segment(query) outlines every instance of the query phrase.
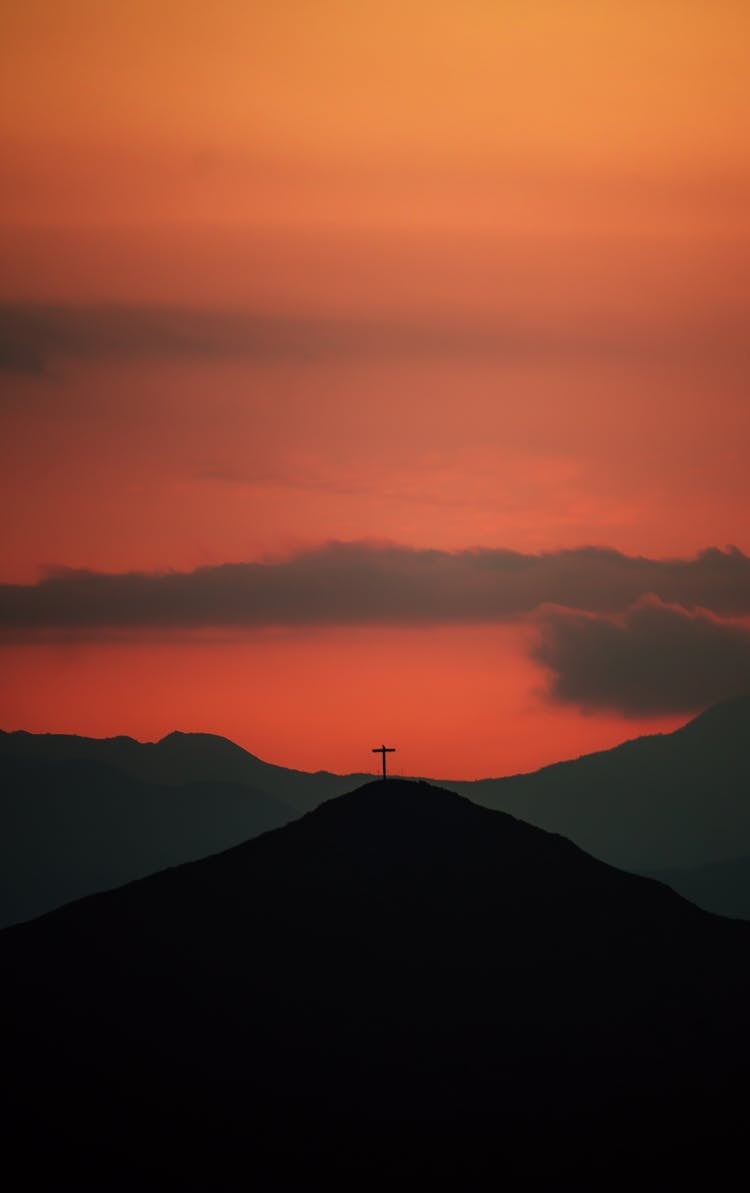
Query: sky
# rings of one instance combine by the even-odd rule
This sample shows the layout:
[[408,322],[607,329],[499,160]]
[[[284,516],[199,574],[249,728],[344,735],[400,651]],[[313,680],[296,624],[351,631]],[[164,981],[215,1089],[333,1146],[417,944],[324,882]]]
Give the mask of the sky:
[[750,687],[748,268],[750,264],[750,9],[744,0],[400,0],[242,2],[30,0],[5,5],[0,54],[0,727],[155,739],[176,728],[222,733],[269,761],[305,769],[375,770],[374,745],[396,745],[392,769],[405,774],[469,778],[524,770],[680,724],[712,702]]

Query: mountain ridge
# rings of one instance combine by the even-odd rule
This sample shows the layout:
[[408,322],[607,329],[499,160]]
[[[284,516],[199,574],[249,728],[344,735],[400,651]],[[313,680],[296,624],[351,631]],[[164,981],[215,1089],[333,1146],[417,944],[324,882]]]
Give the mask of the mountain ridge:
[[[117,749],[116,759],[121,768],[145,780],[173,784],[191,780],[197,777],[239,782],[260,787],[270,795],[278,795],[282,784],[287,802],[301,812],[317,805],[320,799],[347,789],[354,780],[372,777],[365,775],[338,775],[327,771],[309,772],[280,767],[265,761],[222,735],[174,730],[154,742],[142,742],[126,735],[98,738],[69,734],[35,734],[22,730],[8,732],[0,729],[0,756],[25,755],[37,751],[49,757],[97,757]],[[205,748],[201,754],[194,749],[197,744]],[[211,756],[206,757],[206,746]]]
[[618,866],[638,872],[686,867],[722,861],[750,849],[750,697],[740,697],[712,707],[671,733],[648,735],[626,741],[610,749],[555,763],[537,771],[503,778],[450,783],[446,785],[489,807],[499,808],[575,840],[587,851]]
[[[724,884],[725,897],[718,907],[702,881],[685,884],[685,871],[725,862],[750,850],[750,698],[741,698],[715,706],[673,732],[634,738],[611,749],[559,762],[535,772],[498,779],[441,782],[444,787],[467,796],[480,805],[501,810],[572,839],[586,851],[617,866],[638,873],[669,871],[675,890],[689,892],[704,907],[731,915],[746,915],[748,883]],[[0,732],[0,776],[7,790],[9,758],[61,760],[61,785],[71,789],[63,768],[74,758],[91,758],[113,766],[160,790],[163,801],[169,788],[196,782],[241,784],[259,794],[248,799],[277,801],[277,823],[357,786],[370,776],[290,771],[265,762],[224,737],[174,731],[152,744],[121,736],[107,739]],[[14,851],[4,891],[0,881],[0,923],[9,921],[10,906],[35,882],[44,848],[34,844],[33,829],[38,822],[33,803],[10,802],[0,799],[0,842],[21,834],[29,852],[25,872],[21,855]],[[72,802],[67,837],[85,839],[89,832],[88,817],[99,809],[78,815]],[[200,842],[180,856],[169,843],[161,858],[154,856],[153,869],[201,855]],[[256,827],[249,820],[224,842],[228,846],[273,825],[268,819]],[[90,864],[79,851],[68,866],[72,874]],[[176,817],[172,834],[177,842],[185,830]],[[49,772],[41,794],[47,799],[54,782]],[[209,808],[193,814],[208,825]],[[111,883],[131,876],[118,870]],[[102,782],[100,796],[107,801],[107,784]],[[34,913],[45,910],[41,904],[34,904]],[[220,816],[220,802],[214,804],[215,815]]]
[[276,798],[242,784],[200,779],[168,786],[148,782],[94,757],[52,759],[0,757],[0,927],[36,916],[64,903],[186,861],[209,855],[286,822],[296,814]]

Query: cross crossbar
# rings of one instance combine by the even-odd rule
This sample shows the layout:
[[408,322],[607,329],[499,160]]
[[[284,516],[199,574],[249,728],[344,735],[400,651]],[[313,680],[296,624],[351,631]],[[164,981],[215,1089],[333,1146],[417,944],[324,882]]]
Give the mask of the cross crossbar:
[[390,752],[396,752],[395,748],[391,747],[386,747],[384,744],[379,747],[372,748],[372,752],[381,754],[382,758],[382,776],[384,780],[387,778],[386,761],[386,754]]

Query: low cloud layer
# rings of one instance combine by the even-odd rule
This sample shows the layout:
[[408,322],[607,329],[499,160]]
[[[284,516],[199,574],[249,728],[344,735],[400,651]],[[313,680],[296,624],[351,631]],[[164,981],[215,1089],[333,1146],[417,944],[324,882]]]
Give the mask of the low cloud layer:
[[96,307],[52,304],[0,304],[0,370],[42,375],[54,361],[70,359],[84,361],[163,358],[186,359],[305,359],[345,352],[363,353],[383,338],[384,329],[368,328],[333,320],[292,318],[213,309],[104,304]]
[[609,709],[631,716],[691,712],[728,697],[750,692],[750,626],[722,621],[713,616],[663,604],[654,598],[646,598],[621,618],[608,618],[559,609],[544,612],[539,642],[533,656],[552,672],[550,695],[556,700],[591,710]]
[[0,303],[0,371],[42,376],[58,360],[92,361],[165,358],[196,360],[309,360],[332,357],[378,357],[395,356],[468,357],[483,356],[508,361],[531,359],[607,359],[669,357],[682,360],[697,354],[729,360],[746,357],[745,329],[728,323],[683,327],[677,324],[658,333],[639,324],[586,321],[585,325],[559,317],[509,318],[488,324],[410,320],[397,323],[200,308],[118,304],[76,305],[45,303]]
[[750,614],[750,558],[736,549],[708,549],[691,560],[654,560],[594,547],[533,555],[501,550],[478,549],[452,553],[390,545],[333,542],[283,560],[202,567],[190,572],[108,574],[62,568],[32,585],[0,585],[0,629],[227,626],[491,622],[529,613],[545,603],[598,613],[623,612],[646,593],[666,602],[734,618]]
[[533,555],[501,550],[440,551],[415,549],[389,544],[332,542],[282,560],[203,567],[190,572],[106,574],[79,570],[60,570],[31,585],[0,585],[0,631],[6,641],[26,641],[41,632],[75,640],[106,631],[166,631],[210,627],[235,629],[279,626],[468,624],[527,619],[540,629],[532,657],[550,672],[552,698],[592,709],[615,709],[629,716],[690,711],[750,687],[750,627],[741,620],[750,618],[750,559],[737,549],[708,549],[691,560],[648,559],[594,547]]
[[666,603],[704,609],[724,617],[750,616],[750,558],[735,548],[710,548],[692,559],[662,560],[628,556],[607,548],[587,547],[535,555],[503,550],[480,549],[450,552],[367,542],[332,542],[282,560],[205,566],[189,572],[107,574],[81,570],[59,570],[30,585],[0,585],[0,627],[5,630],[217,626],[491,622],[528,614],[546,603],[596,613],[622,613],[647,593]]

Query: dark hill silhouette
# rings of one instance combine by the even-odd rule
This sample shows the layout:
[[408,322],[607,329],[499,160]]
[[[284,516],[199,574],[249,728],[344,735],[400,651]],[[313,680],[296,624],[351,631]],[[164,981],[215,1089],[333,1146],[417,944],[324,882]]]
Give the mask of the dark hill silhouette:
[[486,806],[503,810],[544,828],[566,835],[592,854],[615,865],[638,871],[691,867],[729,859],[750,852],[750,696],[718,704],[673,733],[639,738],[609,750],[549,766],[533,773],[476,782],[445,784]]
[[94,758],[43,759],[0,757],[0,927],[38,915],[64,903],[183,862],[209,855],[289,821],[296,813],[268,794],[236,783],[203,780],[169,786],[146,782]]
[[657,882],[613,870],[566,841],[430,785],[392,779],[369,784],[245,845],[90,898],[0,934],[6,1161],[23,1154],[26,1180],[80,1176],[167,1186],[238,1187],[421,1187],[440,1178],[476,1187],[482,1172],[528,1183],[541,1166],[557,1188],[590,1177],[598,1187],[613,1187],[630,1159],[641,1176],[664,1160],[672,1180],[710,1164],[715,1180],[744,1142],[749,1048],[746,1015],[750,926],[704,914]]

